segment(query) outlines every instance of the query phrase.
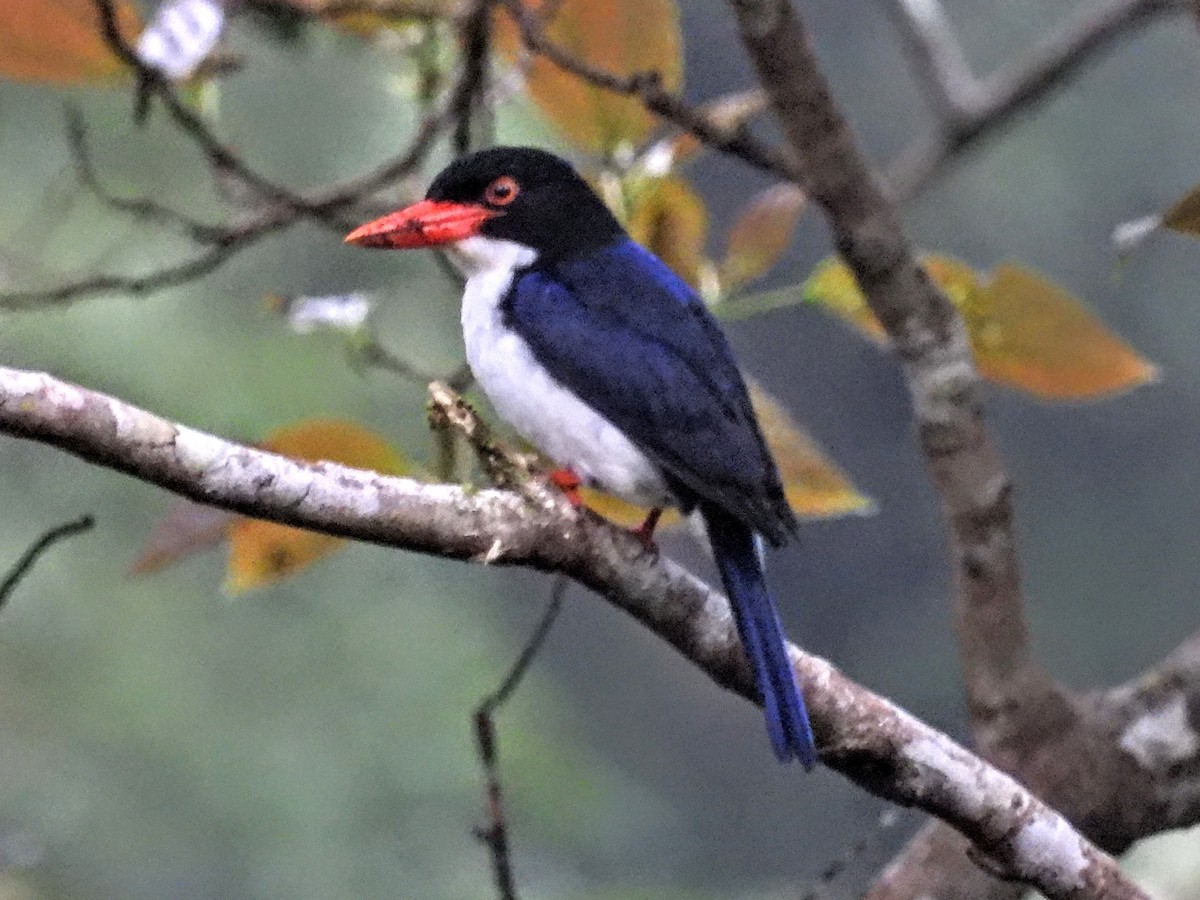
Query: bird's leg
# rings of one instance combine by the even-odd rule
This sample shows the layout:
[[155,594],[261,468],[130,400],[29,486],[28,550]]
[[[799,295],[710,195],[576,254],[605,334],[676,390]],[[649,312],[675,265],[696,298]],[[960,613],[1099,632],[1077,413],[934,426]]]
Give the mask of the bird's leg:
[[653,539],[653,534],[664,509],[660,507],[655,507],[650,510],[641,524],[635,528],[631,529],[631,533],[642,542],[647,551],[657,553],[657,546]]
[[559,488],[572,506],[579,507],[583,506],[584,502],[579,490],[582,484],[580,479],[571,469],[564,468],[551,471],[548,476],[552,484]]

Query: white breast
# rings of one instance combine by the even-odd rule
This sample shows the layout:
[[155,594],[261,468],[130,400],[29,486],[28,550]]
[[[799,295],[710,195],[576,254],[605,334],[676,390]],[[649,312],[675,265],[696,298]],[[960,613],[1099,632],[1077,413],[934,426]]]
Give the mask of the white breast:
[[476,236],[456,243],[450,257],[468,278],[463,300],[462,321],[467,359],[476,378],[500,416],[557,465],[570,469],[586,484],[598,487],[632,502],[647,506],[668,506],[674,502],[659,469],[610,422],[557,381],[535,359],[527,343],[503,323],[500,305],[517,270],[534,262],[535,252],[516,243]]

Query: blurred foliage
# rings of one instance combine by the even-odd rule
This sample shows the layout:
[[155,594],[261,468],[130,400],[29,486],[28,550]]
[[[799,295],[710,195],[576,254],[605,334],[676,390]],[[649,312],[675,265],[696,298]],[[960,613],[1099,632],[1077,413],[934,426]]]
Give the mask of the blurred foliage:
[[[6,0],[0,7],[0,77],[62,85],[79,84],[103,84],[128,79],[129,72],[110,49],[99,31],[99,18],[94,0]],[[114,5],[122,34],[129,38],[137,34],[141,27],[137,10],[128,0],[115,0]]]
[[[0,864],[16,897],[491,897],[485,854],[469,834],[483,802],[468,717],[514,656],[550,585],[534,575],[473,568],[356,545],[234,604],[217,597],[221,560],[204,554],[132,581],[125,568],[170,503],[158,491],[7,438],[0,445],[0,551],[12,558],[43,528],[89,510],[100,526],[40,564],[0,618]],[[728,322],[749,369],[763,369],[781,400],[755,394],[797,509],[813,517],[866,509],[870,503],[792,419],[812,420],[880,505],[880,516],[806,528],[799,552],[773,558],[773,578],[803,641],[943,728],[959,728],[961,701],[947,615],[944,546],[893,369],[805,310],[800,287],[743,295],[752,278],[797,284],[877,338],[880,329],[846,274],[816,260],[829,252],[796,192],[736,168],[654,122],[635,102],[582,87],[545,62],[524,60],[505,14],[497,14],[497,47],[530,88],[499,106],[495,141],[574,146],[602,194],[643,241],[672,262]],[[806,779],[775,766],[747,704],[719,692],[630,623],[596,603],[570,603],[543,659],[499,724],[518,879],[525,897],[787,897],[872,826],[877,806],[825,772]],[[1196,80],[1175,35],[1158,35],[1123,76],[1101,66],[1093,93],[1070,91],[967,175],[954,176],[911,213],[921,242],[976,260],[1022,256],[1057,274],[1006,263],[985,274],[945,256],[930,267],[965,314],[985,374],[1044,398],[1106,395],[1152,379],[1156,370],[1074,298],[1087,296],[1123,334],[1171,364],[1177,386],[1200,389],[1192,277],[1166,282],[1162,265],[1131,263],[1139,304],[1119,303],[1089,226],[1128,202],[1126,180],[1197,168],[1189,155],[1150,166],[1146,158],[1194,145]],[[460,362],[456,287],[427,257],[347,253],[337,235],[304,226],[249,251],[209,278],[140,299],[117,295],[49,311],[0,317],[0,350],[8,363],[51,371],[205,429],[247,441],[321,419],[362,421],[389,450],[363,462],[384,469],[432,456],[419,386],[349,364],[347,335],[290,333],[257,297],[369,294],[382,300],[369,333],[422,371],[449,372]],[[1030,610],[1044,653],[1081,683],[1116,680],[1152,659],[1195,622],[1176,602],[1195,583],[1193,449],[1200,433],[1193,406],[1167,413],[1161,392],[1050,415],[1036,404],[997,402],[993,415],[1019,479],[1031,595],[1055,598]],[[223,138],[270,176],[304,189],[354,176],[393,156],[413,133],[431,91],[448,83],[458,47],[451,26],[369,18],[325,24],[264,16],[233,20],[224,46],[242,65],[195,94]],[[0,287],[58,284],[83,272],[153,270],[189,250],[176,235],[118,215],[76,184],[61,124],[62,92],[47,83],[101,86],[121,74],[88,27],[91,0],[9,0],[0,6],[0,73],[42,85],[1,84]],[[158,114],[134,129],[126,92],[75,88],[69,95],[93,126],[93,158],[102,182],[121,196],[151,196],[203,218],[230,214],[196,150]],[[835,81],[884,157],[922,116],[869,3],[812,10]],[[683,43],[674,3],[547,2],[551,38],[620,74],[657,68],[670,89],[683,84]],[[749,123],[762,111],[727,23],[706,1],[685,5],[689,80],[727,124]],[[961,23],[989,53],[1015,52],[1062,12],[1050,1],[1001,8],[973,0]],[[201,518],[178,526],[189,550],[221,540],[231,523]],[[1150,81],[1178,93],[1172,103],[1125,103]],[[448,158],[441,149],[399,195],[414,193]],[[1111,157],[1098,153],[1096,130],[1125,127]],[[1080,116],[1084,96],[1101,120]],[[132,37],[137,15],[120,5]]]
[[[525,6],[546,20],[545,33],[552,42],[593,66],[623,77],[649,71],[657,73],[665,90],[678,91],[683,79],[682,41],[679,29],[679,12],[673,0],[534,0]],[[525,81],[531,98],[545,116],[573,143],[585,150],[607,155],[641,144],[655,128],[656,120],[636,98],[617,95],[584,82],[542,57],[525,60],[518,28],[504,7],[497,8],[495,27],[497,48],[511,62],[525,69]]]

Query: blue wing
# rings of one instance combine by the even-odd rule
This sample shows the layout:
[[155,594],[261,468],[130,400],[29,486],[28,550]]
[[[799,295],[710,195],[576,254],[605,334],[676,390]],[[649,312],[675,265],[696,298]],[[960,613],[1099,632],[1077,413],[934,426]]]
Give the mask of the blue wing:
[[665,470],[688,506],[701,499],[715,503],[778,544],[795,530],[795,520],[784,498],[777,471],[761,435],[744,384],[722,332],[703,302],[659,259],[627,239],[588,256],[525,270],[517,276],[503,304],[505,322],[522,336],[536,358],[553,377],[624,432],[632,442]]

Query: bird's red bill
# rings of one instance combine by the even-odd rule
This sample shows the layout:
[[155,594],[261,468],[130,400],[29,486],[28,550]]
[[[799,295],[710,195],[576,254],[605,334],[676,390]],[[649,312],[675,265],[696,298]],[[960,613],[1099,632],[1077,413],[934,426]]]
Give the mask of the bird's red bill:
[[360,226],[345,237],[345,242],[361,246],[402,249],[431,247],[454,242],[477,234],[483,222],[499,213],[479,205],[445,201],[423,200],[412,205]]

